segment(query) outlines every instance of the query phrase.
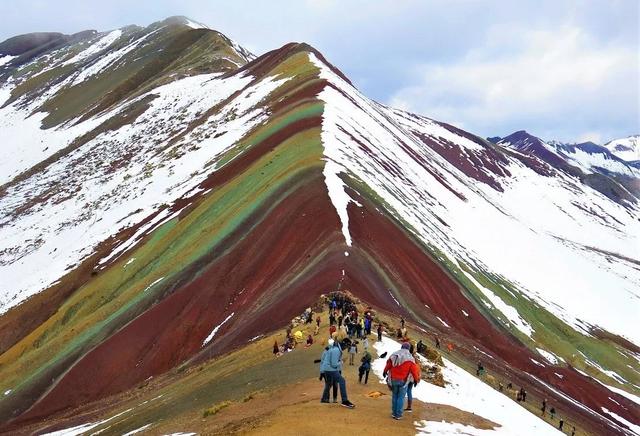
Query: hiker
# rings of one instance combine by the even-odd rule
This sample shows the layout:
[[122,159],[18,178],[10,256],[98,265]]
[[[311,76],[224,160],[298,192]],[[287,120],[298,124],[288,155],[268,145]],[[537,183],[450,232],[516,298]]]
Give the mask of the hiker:
[[314,329],[314,331],[313,335],[316,336],[319,334],[319,325],[316,325]]
[[550,416],[551,420],[553,420],[555,416],[556,411],[554,407],[552,406],[550,410]]
[[342,326],[343,318],[343,317],[341,314],[338,318],[338,327]]
[[402,344],[401,349],[391,354],[386,363],[383,373],[383,377],[389,376],[388,385],[390,385],[392,392],[392,418],[398,420],[402,418],[404,399],[406,392],[408,383],[418,384],[420,378],[419,367],[417,366],[413,357],[409,352],[410,344],[406,342]]
[[542,416],[544,417],[546,412],[547,404],[547,400],[543,398],[541,410],[542,412]]
[[365,316],[364,323],[365,336],[366,334],[367,336],[371,334],[371,319],[367,316]]
[[273,355],[277,357],[280,352],[278,344],[276,339],[275,343],[274,341],[273,350]]
[[571,436],[575,436],[576,431],[576,427],[574,425],[572,431]]
[[364,384],[367,384],[368,380],[369,373],[371,368],[371,362],[372,358],[371,354],[367,351],[365,351],[363,356],[361,359],[361,364],[359,368],[359,383],[362,383],[362,378],[364,374],[364,378],[365,376]]
[[313,343],[313,339],[311,334],[309,334],[306,341],[306,347],[308,347],[312,345]]
[[363,337],[364,325],[364,321],[362,318],[357,322],[356,326],[357,336],[358,338],[362,338]]
[[368,337],[365,337],[363,341],[363,347],[365,351],[367,351],[369,347],[369,342]]
[[424,352],[426,347],[421,339],[420,339],[416,345],[416,349],[418,353],[422,353]]
[[317,327],[319,327],[321,322],[321,319],[319,315],[316,319],[316,323]]
[[331,338],[328,343],[323,352],[320,362],[320,381],[325,380],[325,386],[321,400],[322,403],[329,403],[329,393],[332,389],[333,393],[333,403],[337,403],[337,396],[338,386],[337,381],[332,379],[331,377],[327,375],[326,371],[328,368],[328,351],[332,345]]
[[484,368],[481,362],[478,362],[477,367],[476,375],[479,377],[481,377],[484,373]]
[[513,386],[511,382],[509,382],[507,386],[507,389],[511,390],[512,388],[513,390]]
[[527,394],[523,387],[521,389],[521,394],[522,402],[526,402],[526,396]]
[[516,401],[518,402],[522,401],[522,397],[521,390],[518,390],[516,394]]
[[329,328],[329,332],[330,336],[337,330],[337,328],[335,324],[331,324]]
[[562,431],[563,430],[564,420],[561,418],[560,417],[559,425],[558,429]]
[[[412,390],[415,384],[416,383],[408,382],[407,385],[407,408],[404,409],[404,412],[412,413]],[[416,357],[414,353],[414,348],[412,344],[410,344],[409,352],[413,357],[415,362]],[[416,363],[416,365],[419,370],[419,367]]]
[[325,380],[328,378],[330,382],[325,384],[321,402],[328,402],[329,394],[329,389],[332,385],[332,383],[337,383],[340,389],[340,393],[342,401],[341,406],[352,409],[356,406],[348,400],[345,379],[341,374],[342,366],[342,351],[339,343],[331,339],[329,339],[327,348],[323,354],[321,361],[321,370],[324,374]]
[[435,340],[435,345],[437,349],[440,349],[440,342],[438,337],[436,337]]
[[350,345],[349,350],[349,365],[353,366],[354,362],[355,355],[357,354],[358,350],[357,351],[356,341],[355,341]]
[[329,324],[331,325],[335,325],[336,323],[336,318],[334,312],[332,311],[329,316]]
[[378,324],[377,331],[378,341],[382,341],[382,330],[383,332],[382,325],[380,324]]
[[405,321],[403,317],[402,316],[400,320],[401,326],[401,328],[404,329],[405,325]]
[[448,343],[447,346],[448,351],[451,353],[453,351],[454,347],[452,343]]

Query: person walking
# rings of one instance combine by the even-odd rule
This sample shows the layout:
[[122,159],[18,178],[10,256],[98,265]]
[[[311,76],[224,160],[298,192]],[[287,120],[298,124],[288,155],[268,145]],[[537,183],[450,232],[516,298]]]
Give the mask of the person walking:
[[377,331],[378,340],[379,342],[382,341],[382,330],[383,332],[382,325],[380,324],[378,324]]
[[575,436],[576,432],[576,428],[577,427],[573,426],[571,434],[571,436]]
[[354,358],[358,351],[357,348],[355,341],[353,342],[352,342],[349,348],[349,365],[354,365]]
[[550,419],[553,420],[555,416],[556,411],[554,407],[552,406],[550,410]]
[[391,354],[386,363],[383,373],[384,378],[389,375],[392,394],[392,417],[397,420],[402,419],[404,400],[408,383],[418,383],[420,379],[419,369],[413,357],[409,351],[411,345],[406,342],[402,344],[401,349]]
[[561,418],[560,417],[559,424],[558,430],[559,429],[561,431],[563,430],[564,420]]
[[542,412],[542,416],[544,417],[546,412],[547,404],[547,400],[543,398],[541,410]]
[[342,368],[342,352],[339,342],[329,339],[327,348],[321,359],[321,371],[324,375],[326,381],[328,377],[329,382],[325,383],[325,387],[322,396],[322,402],[328,402],[329,396],[329,389],[334,383],[338,384],[342,401],[341,406],[352,409],[356,406],[349,401],[346,386],[346,382],[344,378],[341,374]]
[[362,383],[362,377],[364,376],[365,379],[363,384],[367,384],[369,374],[371,367],[372,356],[369,352],[365,350],[363,357],[361,359],[361,365],[359,368],[359,383]]

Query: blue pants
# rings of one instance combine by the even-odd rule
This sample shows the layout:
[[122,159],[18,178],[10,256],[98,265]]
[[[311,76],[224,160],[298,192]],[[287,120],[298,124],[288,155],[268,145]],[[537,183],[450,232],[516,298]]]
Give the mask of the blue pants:
[[407,387],[407,391],[406,396],[407,394],[408,404],[411,405],[412,403],[412,393],[413,383],[409,383]]
[[406,394],[407,388],[405,385],[404,381],[400,381],[392,380],[392,413],[394,416],[401,417],[403,412],[404,400]]
[[342,402],[344,402],[348,400],[346,388],[346,384],[345,380],[342,376],[339,371],[329,371],[324,373],[327,380],[330,380],[330,383],[326,383],[325,386],[322,398],[327,399],[329,398],[329,390],[330,386],[336,383],[338,384],[340,391]]

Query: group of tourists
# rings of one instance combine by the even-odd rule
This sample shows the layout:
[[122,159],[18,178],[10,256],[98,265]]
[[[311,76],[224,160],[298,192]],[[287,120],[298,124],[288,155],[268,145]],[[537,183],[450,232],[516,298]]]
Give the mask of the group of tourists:
[[[344,293],[334,293],[327,300],[329,311],[329,338],[320,360],[320,379],[325,383],[320,403],[337,403],[338,389],[340,393],[341,405],[347,408],[356,407],[348,398],[346,383],[343,374],[343,351],[348,352],[348,366],[355,366],[360,344],[362,355],[359,361],[358,374],[358,382],[367,384],[373,359],[369,349],[369,338],[374,322],[374,311],[369,307],[360,314],[356,306]],[[412,389],[420,380],[420,368],[413,355],[413,346],[408,342],[403,342],[400,349],[390,355],[386,363],[383,374],[392,393],[392,417],[397,420],[401,419],[404,412],[412,412]],[[399,338],[404,341],[408,336],[403,318],[397,331]],[[383,326],[379,322],[376,328],[378,342],[382,340]],[[421,340],[416,347],[426,348]],[[405,397],[407,398],[407,407],[403,408]]]
[[[517,402],[526,402],[527,396],[527,391],[522,387],[516,391],[516,395],[515,398]],[[546,417],[548,406],[547,400],[543,398],[541,405],[541,415],[543,418]],[[549,409],[549,416],[551,421],[554,421],[556,416],[556,409],[552,405]],[[564,431],[564,419],[559,417],[558,428],[559,430]],[[498,390],[501,392],[505,391],[502,383],[498,383]],[[507,388],[508,392],[513,390],[513,384],[508,382]],[[575,436],[576,432],[576,428],[574,425],[570,434],[571,436]],[[478,363],[477,375],[482,375],[479,374],[482,363]]]
[[[348,398],[346,382],[343,373],[343,352],[348,353],[348,366],[356,365],[358,353],[362,353],[358,368],[358,383],[367,384],[373,359],[369,349],[369,338],[374,322],[373,310],[369,307],[360,315],[356,306],[345,294],[335,293],[328,298],[327,302],[329,309],[329,338],[320,360],[320,380],[325,382],[320,403],[337,403],[339,389],[341,405],[350,409],[356,407]],[[401,345],[400,349],[391,354],[387,360],[383,371],[383,375],[391,392],[391,417],[396,420],[402,419],[403,413],[412,412],[412,390],[421,380],[420,366],[414,356],[414,351],[420,354],[427,351],[427,346],[420,340],[413,346],[409,341],[405,324],[405,320],[401,318],[399,327],[393,331]],[[516,391],[516,402],[526,402],[527,391],[523,387]],[[486,372],[483,362],[477,362],[476,376],[483,378]],[[377,340],[382,342],[383,324],[378,322],[376,329]],[[546,416],[547,404],[546,398],[542,403],[542,417]],[[555,419],[556,409],[552,406],[549,410],[551,420]],[[307,323],[313,323],[313,313],[305,314]],[[564,420],[559,418],[558,430],[564,431]],[[317,334],[321,319],[316,317],[315,335]],[[310,334],[307,339],[307,346],[314,342]],[[440,349],[440,340],[435,337],[436,348]],[[448,342],[447,347],[449,352],[453,351],[453,345]],[[575,425],[570,435],[575,436],[576,430]],[[503,392],[503,385],[499,382],[499,391]],[[512,390],[513,386],[509,382],[507,389]],[[405,397],[407,401],[405,408]],[[385,357],[385,353],[380,357]]]

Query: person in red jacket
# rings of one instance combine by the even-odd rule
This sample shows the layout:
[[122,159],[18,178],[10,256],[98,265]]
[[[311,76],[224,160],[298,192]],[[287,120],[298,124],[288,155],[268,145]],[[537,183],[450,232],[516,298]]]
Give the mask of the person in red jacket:
[[388,374],[391,381],[390,385],[392,392],[392,417],[397,420],[401,419],[403,411],[404,401],[408,384],[411,383],[417,385],[420,379],[420,373],[419,368],[410,352],[410,344],[406,342],[402,344],[401,349],[391,354],[382,373],[385,378]]

